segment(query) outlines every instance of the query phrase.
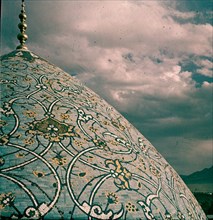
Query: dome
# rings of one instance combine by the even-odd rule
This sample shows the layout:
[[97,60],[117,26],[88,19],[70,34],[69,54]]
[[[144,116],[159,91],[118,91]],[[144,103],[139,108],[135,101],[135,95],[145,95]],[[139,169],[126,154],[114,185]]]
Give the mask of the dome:
[[206,219],[205,215],[195,198],[179,176],[175,171],[142,134],[111,106],[92,91],[80,83],[77,79],[30,51],[25,47],[20,47],[16,50],[1,57],[1,72],[0,137],[1,152],[0,157],[0,210],[2,219],[130,219]]
[[1,99],[1,155],[0,162],[1,170],[0,174],[1,182],[0,209],[2,217],[27,218],[36,218],[43,217],[49,219],[84,219],[88,217],[100,219],[134,219],[138,218],[145,219],[205,219],[203,212],[194,197],[178,175],[173,169],[149,142],[119,113],[96,94],[84,86],[76,79],[28,50],[16,50],[1,57],[1,88],[2,92]]

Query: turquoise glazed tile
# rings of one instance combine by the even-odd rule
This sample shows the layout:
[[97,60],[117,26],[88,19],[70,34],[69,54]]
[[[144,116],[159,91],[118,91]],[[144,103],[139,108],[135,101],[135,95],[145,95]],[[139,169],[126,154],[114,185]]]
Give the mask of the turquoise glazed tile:
[[2,219],[196,219],[206,219],[205,215],[195,198],[174,170],[142,134],[137,131],[125,118],[96,94],[84,86],[76,79],[28,50],[17,50],[1,57],[1,99],[0,110],[1,114],[0,125],[0,145],[1,149],[0,160],[0,210]]

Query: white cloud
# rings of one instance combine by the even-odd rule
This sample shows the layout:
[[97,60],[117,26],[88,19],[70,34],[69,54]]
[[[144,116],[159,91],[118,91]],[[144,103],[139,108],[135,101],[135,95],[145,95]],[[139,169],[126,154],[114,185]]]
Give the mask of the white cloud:
[[212,77],[213,77],[213,62],[209,60],[205,59],[200,59],[195,62],[195,63],[199,68],[197,72],[205,76]]
[[183,12],[175,10],[171,8],[170,9],[170,16],[173,16],[177,18],[186,19],[190,19],[191,17],[191,19],[195,17],[196,15],[196,13],[194,12]]
[[[186,133],[194,137],[200,134],[203,139],[204,131],[209,134],[203,126],[209,125],[211,119],[209,103],[211,98],[212,85],[208,82],[204,82],[201,88],[196,88],[196,83],[192,78],[193,72],[183,70],[180,63],[184,60],[190,59],[191,56],[200,57],[212,57],[212,24],[178,23],[174,17],[187,20],[194,18],[195,12],[180,12],[173,8],[165,1],[53,1],[28,1],[28,22],[29,48],[69,72],[73,71],[78,73],[77,77],[98,93],[121,111],[127,113],[130,118],[142,132],[147,130],[158,131],[159,127],[164,132],[164,137],[168,137],[183,130],[187,127]],[[210,77],[212,65],[209,60],[197,60],[195,64],[200,68],[199,73]],[[196,126],[198,131],[194,131]]]

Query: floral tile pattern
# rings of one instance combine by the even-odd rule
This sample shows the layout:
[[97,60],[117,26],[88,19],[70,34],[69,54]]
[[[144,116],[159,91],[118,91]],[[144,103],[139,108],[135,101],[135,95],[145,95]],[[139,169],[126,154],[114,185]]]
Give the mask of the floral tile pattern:
[[1,70],[0,81],[1,85],[0,120],[0,212],[1,218],[16,219],[197,219],[206,219],[205,215],[192,194],[174,170],[147,140],[124,118],[119,113],[96,94],[84,86],[77,80],[48,62],[27,50],[17,50],[1,57]]

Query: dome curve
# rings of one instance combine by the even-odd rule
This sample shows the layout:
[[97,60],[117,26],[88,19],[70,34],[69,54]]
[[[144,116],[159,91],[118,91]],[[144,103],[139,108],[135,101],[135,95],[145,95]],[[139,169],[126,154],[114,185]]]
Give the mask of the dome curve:
[[22,219],[36,219],[40,218],[49,219],[194,219],[206,219],[205,215],[195,198],[174,170],[143,135],[138,132],[132,125],[111,106],[93,92],[67,73],[27,50],[17,50],[1,57],[1,98],[0,143],[1,147],[0,170],[1,187],[0,192],[0,206],[1,216]]

